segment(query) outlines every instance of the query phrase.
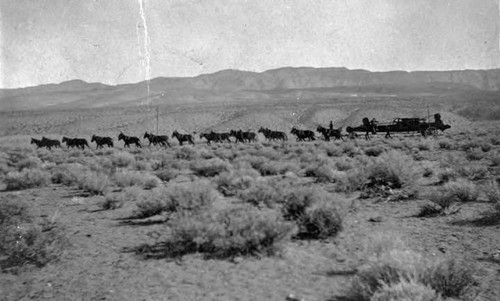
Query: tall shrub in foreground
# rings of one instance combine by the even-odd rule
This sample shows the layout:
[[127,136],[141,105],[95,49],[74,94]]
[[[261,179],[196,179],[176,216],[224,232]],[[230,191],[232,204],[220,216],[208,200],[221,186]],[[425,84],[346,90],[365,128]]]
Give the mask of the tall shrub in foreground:
[[224,258],[242,255],[273,255],[279,253],[284,242],[288,240],[294,232],[295,227],[292,223],[284,221],[278,212],[271,210],[260,210],[252,206],[245,205],[217,210],[201,211],[195,214],[191,214],[184,212],[178,214],[168,223],[172,231],[172,236],[167,242],[168,256],[178,256],[195,252],[205,253],[208,257]]
[[41,187],[46,185],[50,183],[51,178],[49,173],[37,168],[38,169],[24,169],[19,172],[9,172],[6,176],[4,180],[6,186],[6,190],[20,190],[37,187]]
[[[0,198],[0,232],[0,269],[12,269],[27,264],[32,264],[40,267],[59,257],[65,244],[66,240],[60,228],[54,226],[54,221],[49,221],[49,223],[38,223],[28,209],[28,204],[10,195]],[[43,225],[49,225],[52,227],[46,227]]]

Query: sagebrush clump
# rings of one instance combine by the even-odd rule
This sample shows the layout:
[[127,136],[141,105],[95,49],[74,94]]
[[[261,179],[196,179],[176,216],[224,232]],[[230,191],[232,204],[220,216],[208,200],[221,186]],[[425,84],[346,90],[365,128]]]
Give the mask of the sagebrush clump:
[[207,257],[224,258],[249,255],[272,255],[279,254],[283,243],[294,233],[295,227],[292,223],[284,221],[278,211],[270,210],[260,210],[252,206],[239,206],[218,210],[204,210],[195,214],[183,213],[178,214],[168,222],[171,229],[171,238],[166,241],[166,256],[181,256],[185,254],[197,252],[205,254]]

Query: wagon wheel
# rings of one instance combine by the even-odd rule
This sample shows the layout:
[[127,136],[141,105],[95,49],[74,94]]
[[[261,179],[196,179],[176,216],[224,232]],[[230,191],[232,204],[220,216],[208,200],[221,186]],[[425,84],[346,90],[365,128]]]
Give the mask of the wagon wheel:
[[436,137],[438,136],[438,132],[436,128],[434,127],[430,127],[425,130],[425,137],[427,137],[431,136]]

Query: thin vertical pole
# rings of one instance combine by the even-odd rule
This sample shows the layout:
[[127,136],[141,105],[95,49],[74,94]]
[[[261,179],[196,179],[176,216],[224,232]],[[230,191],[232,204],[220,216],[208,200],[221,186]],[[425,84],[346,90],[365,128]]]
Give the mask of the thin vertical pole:
[[158,130],[159,110],[158,105],[156,108],[156,133],[158,136]]

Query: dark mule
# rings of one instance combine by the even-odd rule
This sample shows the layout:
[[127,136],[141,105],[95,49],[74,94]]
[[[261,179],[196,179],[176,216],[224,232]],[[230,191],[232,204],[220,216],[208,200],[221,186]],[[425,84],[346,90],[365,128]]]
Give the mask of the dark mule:
[[219,133],[211,131],[211,134],[215,135],[218,141],[216,142],[222,142],[226,141],[230,143],[231,142],[230,137],[231,136],[230,133],[225,132]]
[[159,144],[160,145],[165,147],[168,146],[170,147],[170,145],[168,141],[168,136],[164,135],[155,135],[151,133],[145,132],[143,138],[149,140],[149,147],[152,143],[155,146]]
[[328,141],[330,141],[330,137],[334,137],[335,139],[339,139],[343,141],[344,141],[343,137],[342,136],[342,127],[341,127],[337,129],[332,129],[324,128],[324,127],[320,125],[317,127],[317,131],[323,135],[325,140]]
[[31,138],[31,144],[35,144],[38,148],[45,147],[50,150],[53,147],[61,147],[60,144],[61,143],[57,140],[52,140],[48,139],[44,140],[43,139],[41,140],[33,138]]
[[307,130],[299,130],[294,127],[293,127],[291,131],[291,134],[294,134],[296,137],[296,141],[305,141],[306,139],[310,141],[311,141],[315,140],[315,136],[313,131]]
[[31,140],[30,144],[36,144],[36,145],[38,148],[43,147],[45,147],[45,145],[43,145],[41,140],[33,138],[31,138]]
[[180,145],[183,145],[184,142],[187,142],[193,145],[194,145],[194,139],[192,135],[188,134],[181,134],[175,130],[172,135],[172,138],[177,138],[177,141],[178,139]]
[[231,130],[230,135],[234,137],[235,137],[236,141],[234,142],[243,142],[241,143],[250,142],[256,142],[257,140],[257,134],[253,132],[250,131],[244,132],[242,130],[234,131],[236,130]]
[[220,142],[220,138],[217,134],[212,132],[213,133],[201,133],[199,137],[201,139],[205,138],[207,140],[207,144],[211,144],[211,142]]
[[63,143],[66,143],[67,148],[71,147],[72,149],[73,147],[85,149],[85,145],[86,146],[90,148],[86,139],[82,138],[73,138],[63,137],[62,140]]
[[53,147],[60,148],[61,146],[61,142],[59,140],[55,139],[49,139],[45,137],[42,137],[41,142],[49,149],[51,149]]
[[129,147],[130,149],[130,144],[135,144],[136,147],[140,147],[142,148],[140,141],[141,140],[137,137],[124,135],[122,132],[118,135],[118,140],[123,140],[124,142],[124,147]]
[[91,139],[91,143],[94,142],[96,143],[96,149],[101,148],[105,145],[110,148],[114,146],[113,143],[113,139],[110,137],[104,137],[93,135]]
[[288,140],[287,136],[284,132],[278,131],[274,131],[267,128],[265,128],[261,127],[258,132],[261,133],[263,133],[264,137],[269,141],[281,140],[284,141]]
[[376,127],[376,123],[370,122],[368,118],[366,117],[362,119],[363,125],[358,127],[347,127],[346,130],[349,134],[349,136],[351,139],[355,137],[355,132],[365,132],[365,138],[366,140],[370,140],[370,133],[375,134],[377,133]]

